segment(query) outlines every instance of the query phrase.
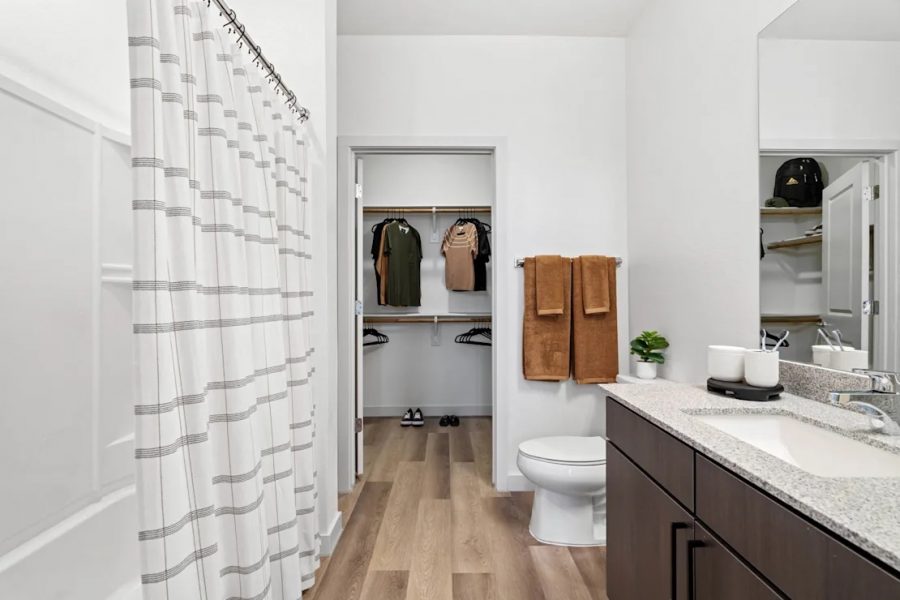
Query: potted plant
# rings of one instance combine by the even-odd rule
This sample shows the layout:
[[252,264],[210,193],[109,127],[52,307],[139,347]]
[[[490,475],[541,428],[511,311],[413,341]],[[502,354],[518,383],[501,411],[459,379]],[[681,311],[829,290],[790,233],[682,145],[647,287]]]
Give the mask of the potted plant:
[[657,366],[665,362],[665,357],[661,351],[669,347],[669,342],[661,335],[656,331],[643,331],[640,335],[632,340],[630,344],[630,353],[638,357],[635,366],[635,375],[642,379],[655,379],[657,375]]

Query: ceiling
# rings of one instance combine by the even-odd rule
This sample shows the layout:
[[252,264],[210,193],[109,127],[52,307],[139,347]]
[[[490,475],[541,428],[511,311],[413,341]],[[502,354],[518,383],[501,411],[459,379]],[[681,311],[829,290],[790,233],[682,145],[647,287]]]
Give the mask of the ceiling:
[[799,0],[763,31],[759,36],[765,38],[835,40],[882,41],[900,41],[900,0]]
[[338,33],[348,35],[545,35],[571,36],[625,36],[632,22],[649,0],[338,0]]

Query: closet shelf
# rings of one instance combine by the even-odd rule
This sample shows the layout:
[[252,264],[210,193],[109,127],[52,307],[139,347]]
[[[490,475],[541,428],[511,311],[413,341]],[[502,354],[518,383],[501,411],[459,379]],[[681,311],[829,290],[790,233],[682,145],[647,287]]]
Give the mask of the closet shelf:
[[366,206],[362,208],[364,214],[375,214],[390,213],[409,214],[458,213],[492,213],[492,206]]
[[819,216],[823,213],[821,207],[796,208],[782,207],[765,207],[760,209],[761,216]]
[[774,250],[787,248],[791,248],[822,243],[824,237],[820,234],[815,235],[793,238],[770,243],[766,246],[768,250]]
[[431,324],[436,323],[464,323],[483,322],[490,321],[492,317],[490,314],[470,314],[448,315],[424,315],[420,314],[406,315],[401,315],[367,315],[363,317],[364,323],[426,323]]
[[822,321],[822,317],[819,315],[789,315],[767,314],[763,314],[760,318],[762,324],[770,323],[775,324],[818,324]]

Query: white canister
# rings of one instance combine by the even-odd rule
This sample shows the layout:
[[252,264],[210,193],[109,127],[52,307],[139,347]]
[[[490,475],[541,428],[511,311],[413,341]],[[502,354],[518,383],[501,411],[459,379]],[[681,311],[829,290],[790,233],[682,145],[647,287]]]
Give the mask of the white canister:
[[828,368],[830,365],[830,359],[832,350],[830,346],[823,344],[811,346],[812,352],[812,361],[814,365]]
[[779,362],[780,358],[778,352],[758,350],[747,350],[745,354],[745,382],[752,386],[768,388],[776,386],[779,382]]
[[715,379],[730,382],[738,382],[742,380],[744,376],[744,359],[745,349],[741,347],[717,345],[712,345],[708,347],[708,377]]
[[869,368],[869,359],[867,351],[861,350],[850,349],[846,345],[844,351],[832,351],[830,358],[830,368],[843,371],[852,371],[854,368],[865,369]]

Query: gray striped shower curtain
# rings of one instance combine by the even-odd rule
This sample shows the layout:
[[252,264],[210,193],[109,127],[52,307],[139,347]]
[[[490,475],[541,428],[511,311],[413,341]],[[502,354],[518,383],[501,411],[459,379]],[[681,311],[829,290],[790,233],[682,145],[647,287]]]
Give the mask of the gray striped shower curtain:
[[246,53],[233,43],[215,6],[182,0],[128,0],[132,119],[133,207],[135,246],[133,297],[136,356],[136,453],[142,588],[145,599],[297,599],[312,582],[319,560],[311,322],[310,264],[303,128]]

